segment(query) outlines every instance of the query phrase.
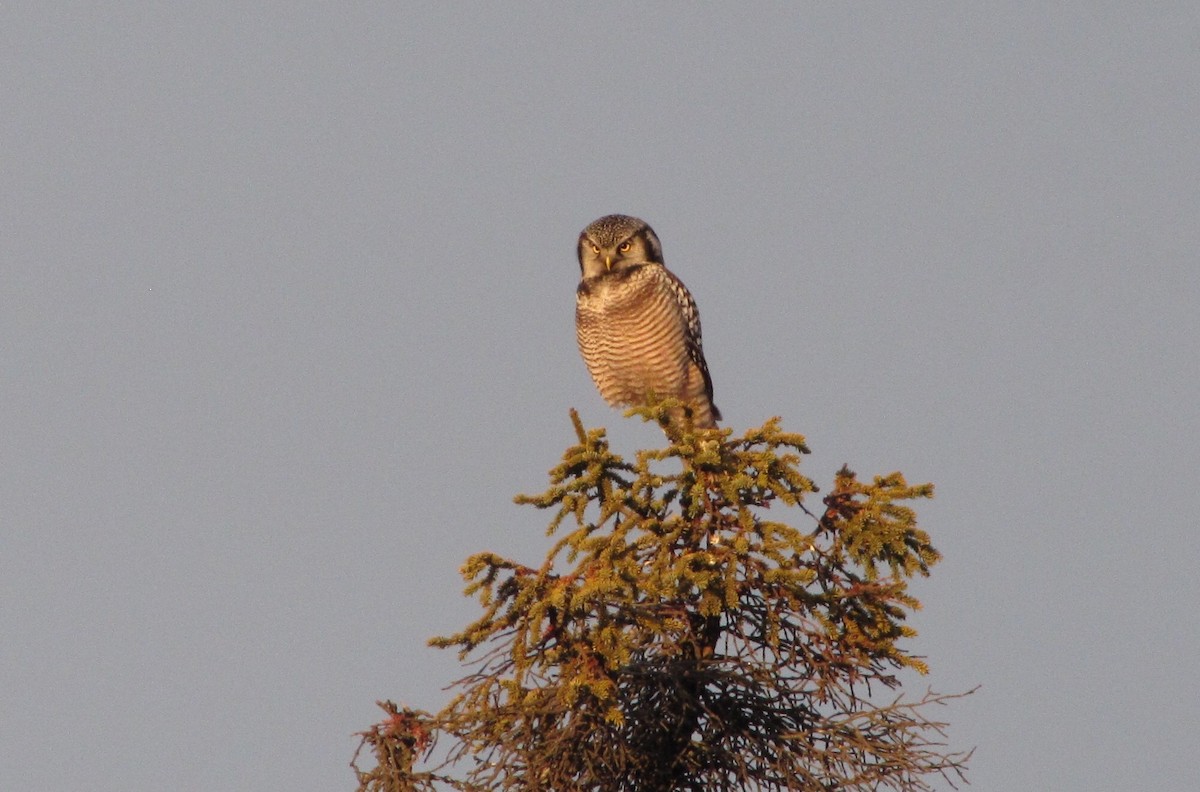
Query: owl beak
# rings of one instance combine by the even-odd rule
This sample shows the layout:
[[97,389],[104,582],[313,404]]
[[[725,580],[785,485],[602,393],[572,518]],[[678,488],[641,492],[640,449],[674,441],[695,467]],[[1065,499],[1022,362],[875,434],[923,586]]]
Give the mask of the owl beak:
[[612,259],[611,255],[607,255],[609,256],[605,256],[606,271],[611,271],[611,265]]

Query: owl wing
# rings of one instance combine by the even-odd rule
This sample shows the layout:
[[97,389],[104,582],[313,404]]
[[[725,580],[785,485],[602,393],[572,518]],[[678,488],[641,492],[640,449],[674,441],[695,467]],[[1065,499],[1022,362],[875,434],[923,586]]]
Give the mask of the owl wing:
[[689,358],[696,366],[703,378],[706,396],[714,418],[719,421],[723,418],[713,401],[713,388],[711,378],[703,352],[701,323],[698,308],[689,290],[678,277],[664,267],[662,271],[667,277],[667,283],[677,302],[686,326],[686,345]]

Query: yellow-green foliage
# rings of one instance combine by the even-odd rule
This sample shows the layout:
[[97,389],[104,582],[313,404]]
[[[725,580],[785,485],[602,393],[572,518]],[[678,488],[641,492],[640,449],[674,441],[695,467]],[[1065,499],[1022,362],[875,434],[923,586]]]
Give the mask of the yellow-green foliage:
[[[920,605],[906,590],[910,576],[926,575],[939,558],[908,503],[932,496],[932,485],[909,486],[898,472],[864,483],[844,467],[817,511],[805,506],[818,490],[798,468],[807,449],[803,436],[782,431],[775,418],[735,439],[729,430],[674,431],[665,448],[639,451],[631,464],[611,450],[603,429],[586,429],[572,411],[577,443],[567,449],[545,492],[515,500],[550,512],[548,533],[557,537],[542,564],[534,568],[485,552],[471,557],[461,570],[484,613],[461,632],[431,641],[434,646],[455,647],[476,669],[457,684],[457,695],[434,720],[457,740],[449,760],[476,759],[465,779],[448,783],[462,789],[924,789],[924,774],[960,773],[962,755],[940,755],[922,735],[942,726],[919,715],[920,707],[945,699],[931,694],[916,703],[873,704],[873,690],[898,686],[897,669],[927,670],[901,643],[916,633],[903,622]],[[675,403],[633,411],[661,422]]]

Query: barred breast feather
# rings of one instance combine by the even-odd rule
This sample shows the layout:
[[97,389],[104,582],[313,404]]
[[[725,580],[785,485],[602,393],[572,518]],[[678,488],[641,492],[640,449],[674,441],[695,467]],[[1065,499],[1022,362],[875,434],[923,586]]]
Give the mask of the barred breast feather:
[[576,322],[579,348],[591,375],[604,399],[613,406],[643,405],[649,396],[678,398],[692,404],[694,424],[701,428],[714,428],[721,415],[712,401],[712,385],[702,351],[699,319],[693,298],[682,283],[660,263],[648,263],[582,280],[577,291]]

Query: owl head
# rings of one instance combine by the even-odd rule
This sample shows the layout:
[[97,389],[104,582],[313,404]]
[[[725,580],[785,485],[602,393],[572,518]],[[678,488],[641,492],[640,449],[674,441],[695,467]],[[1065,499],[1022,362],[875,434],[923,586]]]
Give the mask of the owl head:
[[598,277],[610,272],[618,272],[629,267],[651,263],[663,263],[663,257],[659,239],[649,225],[640,219],[626,215],[614,214],[598,219],[585,228],[580,235],[578,243],[578,257],[583,278]]

